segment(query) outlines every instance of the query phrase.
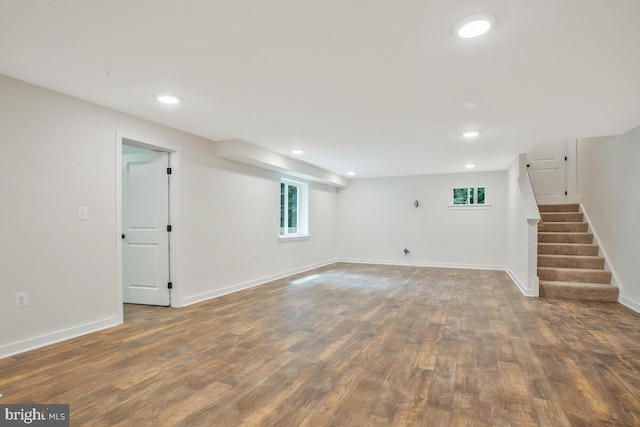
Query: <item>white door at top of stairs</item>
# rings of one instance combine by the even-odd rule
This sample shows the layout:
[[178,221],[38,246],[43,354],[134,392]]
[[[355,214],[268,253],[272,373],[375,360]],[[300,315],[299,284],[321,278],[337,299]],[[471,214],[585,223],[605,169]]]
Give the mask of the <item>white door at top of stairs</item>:
[[538,204],[562,204],[566,202],[566,140],[558,140],[536,144],[527,155],[527,168],[532,184],[535,196]]

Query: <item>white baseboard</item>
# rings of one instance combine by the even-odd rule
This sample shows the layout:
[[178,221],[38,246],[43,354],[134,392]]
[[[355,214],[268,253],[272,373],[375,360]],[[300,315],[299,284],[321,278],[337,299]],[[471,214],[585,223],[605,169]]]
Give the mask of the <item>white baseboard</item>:
[[272,281],[277,280],[300,273],[329,265],[335,263],[335,260],[330,260],[295,269],[254,280],[214,290],[181,299],[183,300],[181,306],[186,306],[190,305],[236,292],[265,284]]
[[412,261],[403,262],[388,260],[373,260],[361,259],[339,258],[336,262],[348,263],[367,264],[402,266],[424,267],[441,268],[469,269],[484,270],[505,270],[504,266],[477,264],[440,263],[436,262],[410,262]]
[[122,323],[118,317],[117,316],[58,331],[32,338],[21,341],[0,346],[0,359],[63,341],[116,326]]
[[504,270],[507,273],[523,295],[529,297],[539,297],[539,289],[528,289],[526,285],[522,283],[520,279],[507,267],[505,267]]
[[528,296],[526,287],[514,273],[507,267],[505,267],[505,271],[516,285],[520,291],[523,295]]
[[640,303],[623,296],[620,296],[619,299],[620,304],[621,304],[634,311],[638,313],[640,313]]

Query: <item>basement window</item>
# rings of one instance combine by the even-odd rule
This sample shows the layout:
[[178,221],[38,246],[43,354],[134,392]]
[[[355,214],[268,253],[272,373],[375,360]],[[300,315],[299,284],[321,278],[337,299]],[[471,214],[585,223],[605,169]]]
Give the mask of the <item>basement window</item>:
[[282,178],[280,185],[280,238],[308,238],[308,184],[303,183]]
[[452,201],[451,208],[488,208],[491,206],[486,203],[486,187],[458,187],[452,189]]
[[485,187],[465,187],[461,188],[453,188],[453,205],[485,204]]

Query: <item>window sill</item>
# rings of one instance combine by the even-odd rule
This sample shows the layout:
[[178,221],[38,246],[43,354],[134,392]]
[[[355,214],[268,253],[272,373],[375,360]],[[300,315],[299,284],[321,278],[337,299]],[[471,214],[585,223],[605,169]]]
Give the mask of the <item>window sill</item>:
[[285,242],[302,241],[309,240],[311,236],[309,235],[292,235],[290,236],[279,236],[279,241],[281,242]]
[[481,205],[450,205],[448,206],[450,210],[486,210],[491,209],[492,205],[488,204],[485,204]]

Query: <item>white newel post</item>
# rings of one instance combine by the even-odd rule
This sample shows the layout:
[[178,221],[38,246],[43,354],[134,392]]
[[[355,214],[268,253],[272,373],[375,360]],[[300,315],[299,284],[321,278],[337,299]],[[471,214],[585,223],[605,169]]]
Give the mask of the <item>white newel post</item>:
[[527,272],[527,289],[530,296],[539,297],[539,279],[537,275],[537,254],[538,232],[538,228],[539,218],[527,219],[528,225],[528,249]]

